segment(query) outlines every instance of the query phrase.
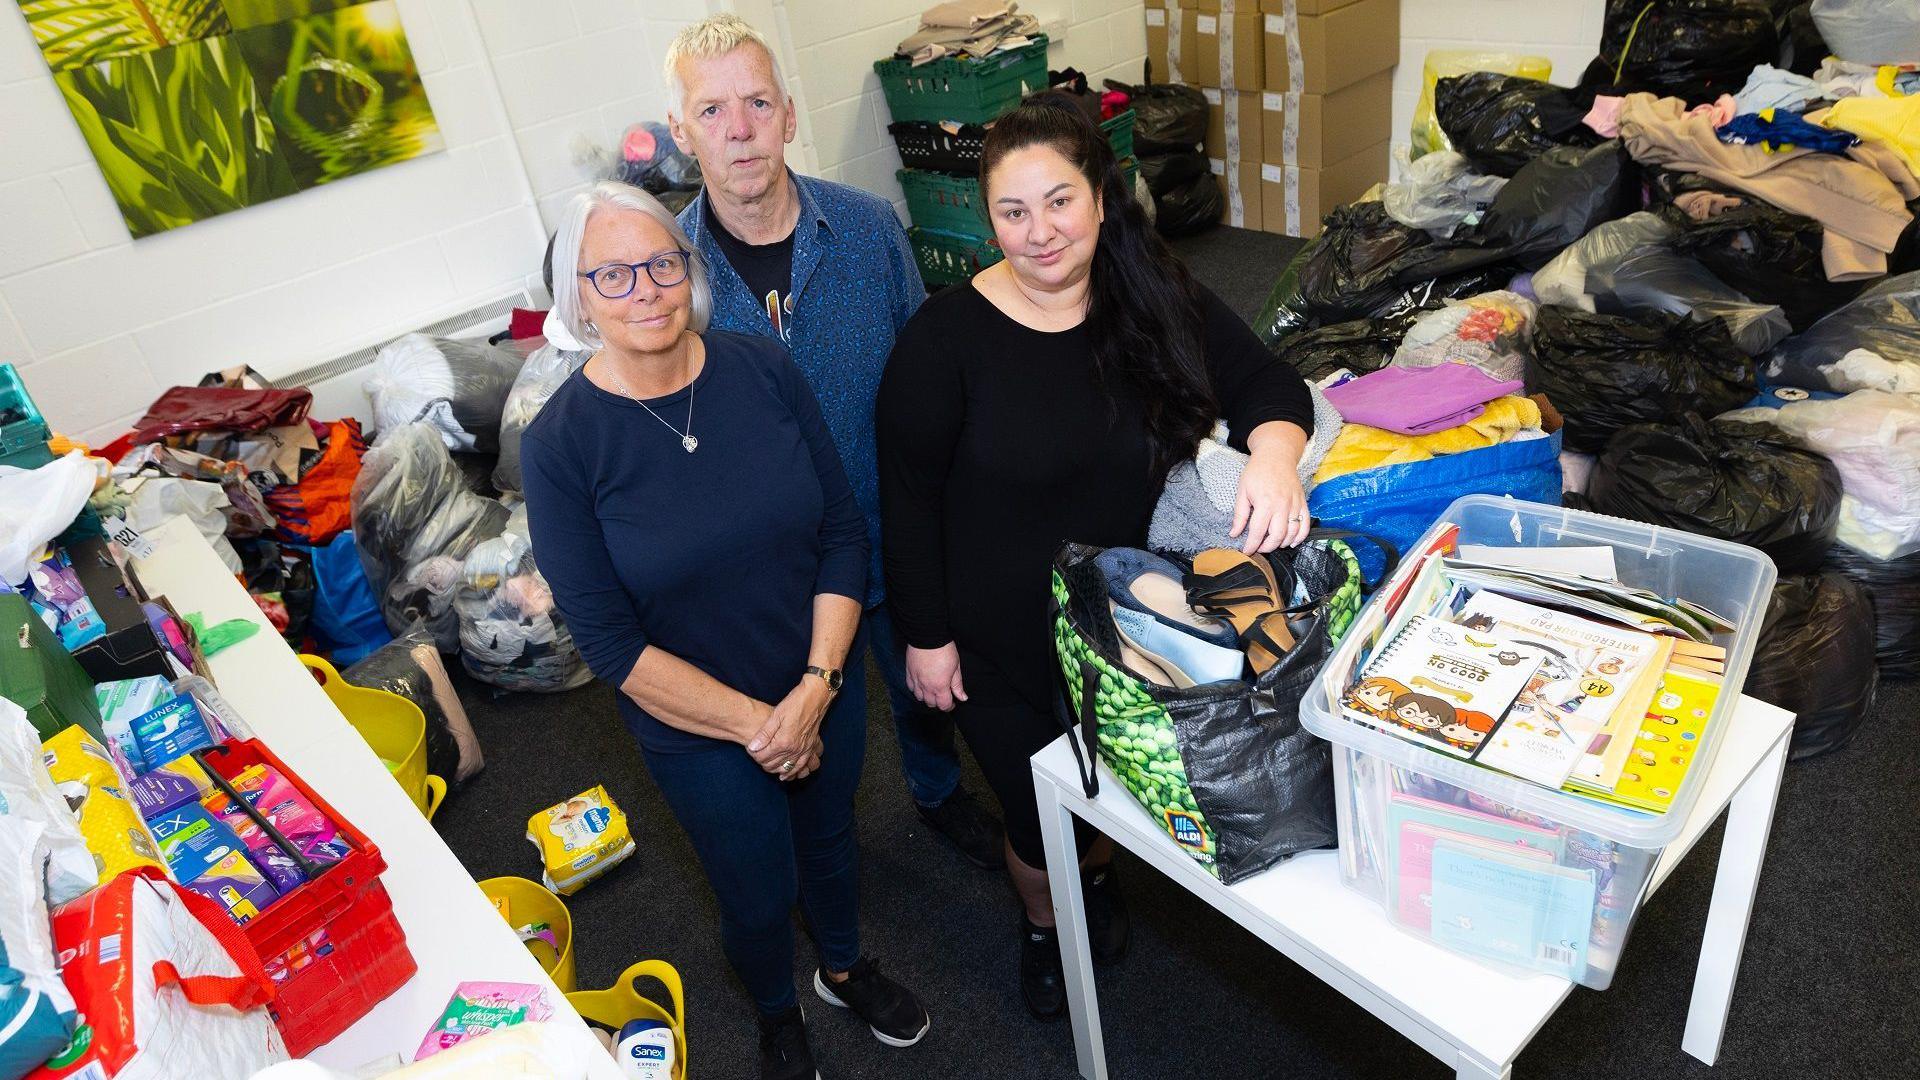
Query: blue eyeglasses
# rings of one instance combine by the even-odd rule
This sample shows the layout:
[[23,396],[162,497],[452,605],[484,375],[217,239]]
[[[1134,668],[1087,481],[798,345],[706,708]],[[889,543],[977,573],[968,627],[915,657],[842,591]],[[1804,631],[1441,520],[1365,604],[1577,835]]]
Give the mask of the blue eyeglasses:
[[608,264],[587,272],[579,272],[577,276],[589,280],[600,295],[609,300],[623,299],[630,295],[636,285],[642,270],[657,287],[664,289],[676,286],[687,280],[690,272],[691,254],[683,249],[659,254],[647,262],[631,264]]

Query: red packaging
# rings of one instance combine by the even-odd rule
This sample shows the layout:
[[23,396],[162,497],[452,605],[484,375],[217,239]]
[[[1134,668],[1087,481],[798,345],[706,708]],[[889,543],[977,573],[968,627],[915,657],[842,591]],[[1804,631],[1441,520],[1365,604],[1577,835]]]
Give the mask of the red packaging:
[[119,1078],[123,1080],[153,1080],[186,1075],[246,1075],[287,1057],[282,1040],[263,1007],[272,998],[272,984],[243,933],[215,902],[152,873],[132,870],[54,911],[52,930],[66,984],[81,1014],[81,1024],[68,1048],[28,1076],[28,1080]]
[[334,824],[353,850],[342,861],[320,868],[312,879],[288,892],[239,929],[253,945],[278,991],[272,1014],[292,1055],[300,1058],[339,1035],[412,977],[417,968],[379,876],[387,867],[377,847],[262,744],[253,740],[228,743],[203,753],[203,761],[229,781],[252,764],[271,765]]

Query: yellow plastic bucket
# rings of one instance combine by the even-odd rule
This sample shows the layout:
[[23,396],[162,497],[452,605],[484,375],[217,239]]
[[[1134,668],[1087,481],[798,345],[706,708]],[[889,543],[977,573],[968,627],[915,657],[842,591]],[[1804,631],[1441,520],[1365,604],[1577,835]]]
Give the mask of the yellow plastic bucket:
[[425,816],[431,819],[446,794],[445,780],[427,772],[425,738],[427,721],[417,705],[400,695],[377,689],[360,687],[348,683],[326,659],[303,653],[299,658],[342,715],[380,758],[392,763],[392,775]]
[[570,914],[564,902],[538,882],[515,876],[506,876],[479,881],[479,887],[491,899],[506,902],[509,922],[515,928],[544,922],[551,928],[558,949],[537,938],[524,942],[563,995],[572,995],[577,987]]
[[[584,1019],[617,1031],[631,1020],[648,1019],[665,1023],[672,1029],[675,1059],[672,1075],[675,1080],[684,1080],[687,1070],[687,1047],[684,1032],[685,1007],[681,977],[672,965],[662,960],[646,960],[635,964],[624,971],[613,986],[605,990],[567,993],[567,1000]],[[640,995],[633,985],[643,977],[651,977],[665,986],[673,1006],[672,1013],[653,1001]]]

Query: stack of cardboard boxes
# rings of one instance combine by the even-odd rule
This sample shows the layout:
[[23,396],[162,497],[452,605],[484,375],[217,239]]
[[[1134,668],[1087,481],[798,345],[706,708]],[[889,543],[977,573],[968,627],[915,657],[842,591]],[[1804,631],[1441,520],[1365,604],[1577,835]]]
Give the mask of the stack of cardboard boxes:
[[1151,79],[1199,86],[1210,105],[1210,123],[1205,149],[1226,197],[1224,223],[1298,236],[1317,236],[1322,217],[1335,206],[1352,201],[1388,176],[1392,102],[1392,71],[1399,58],[1399,0],[1145,0]]

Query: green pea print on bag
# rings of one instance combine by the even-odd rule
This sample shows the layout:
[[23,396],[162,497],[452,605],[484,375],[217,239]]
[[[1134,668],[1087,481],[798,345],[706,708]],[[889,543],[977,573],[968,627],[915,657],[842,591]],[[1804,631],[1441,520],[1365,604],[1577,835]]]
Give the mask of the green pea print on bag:
[[1056,556],[1051,582],[1054,641],[1066,688],[1062,703],[1088,795],[1098,792],[1091,754],[1099,759],[1180,848],[1228,884],[1258,873],[1297,851],[1331,845],[1336,839],[1329,747],[1299,726],[1297,704],[1359,608],[1364,582],[1353,553],[1341,539],[1317,539],[1276,557],[1287,558],[1308,600],[1295,620],[1297,644],[1255,681],[1228,681],[1182,689],[1145,681],[1119,662],[1120,644],[1108,606],[1106,581],[1094,560],[1101,549],[1069,544]]

